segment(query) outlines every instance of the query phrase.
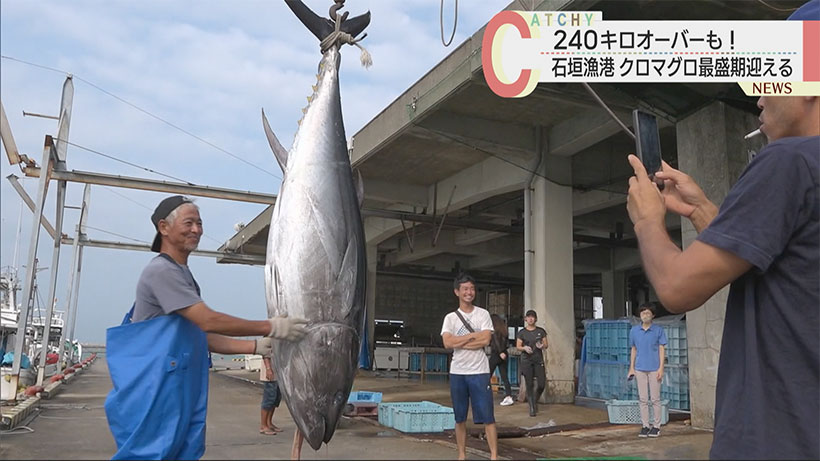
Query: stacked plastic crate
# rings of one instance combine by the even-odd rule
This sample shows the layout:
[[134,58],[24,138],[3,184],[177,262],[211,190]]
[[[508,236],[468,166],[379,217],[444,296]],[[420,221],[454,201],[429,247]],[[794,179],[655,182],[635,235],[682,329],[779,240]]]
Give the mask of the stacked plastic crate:
[[670,409],[690,410],[689,391],[688,358],[685,320],[672,323],[662,323],[666,333],[668,341],[665,351],[666,361],[664,368],[664,377],[661,388],[661,399],[668,399]]
[[[583,383],[578,393],[589,397],[605,399],[638,400],[637,388],[633,381],[626,381],[630,359],[629,332],[636,320],[622,319],[620,320],[585,320],[586,337],[584,375]],[[685,321],[676,318],[669,320],[661,319],[655,322],[665,330],[667,337],[665,373],[661,388],[661,399],[669,400],[669,409],[689,410],[688,362]]]
[[637,389],[632,383],[627,381],[630,355],[629,334],[632,324],[627,318],[622,320],[589,320],[585,322],[586,340],[586,353],[584,369],[585,376],[583,394],[593,398],[629,400],[637,399]]
[[418,433],[430,433],[441,432],[454,429],[455,422],[453,409],[433,402],[422,401],[420,402],[394,402],[378,404],[378,420],[380,424],[403,432]]
[[[450,355],[446,353],[427,353],[425,357],[426,361],[425,372],[447,372],[449,368]],[[419,352],[411,352],[409,355],[409,371],[420,371],[422,364],[422,354]]]

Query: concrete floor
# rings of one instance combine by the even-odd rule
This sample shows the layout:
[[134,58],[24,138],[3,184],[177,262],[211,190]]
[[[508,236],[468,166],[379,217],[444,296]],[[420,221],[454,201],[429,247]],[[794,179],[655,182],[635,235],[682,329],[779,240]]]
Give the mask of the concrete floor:
[[[683,422],[673,422],[663,427],[661,437],[657,439],[638,439],[636,426],[609,425],[605,410],[574,405],[541,405],[539,417],[528,417],[526,405],[516,404],[508,407],[495,406],[499,432],[506,433],[552,421],[560,427],[574,429],[536,437],[501,438],[499,442],[501,456],[508,459],[627,457],[649,459],[706,459],[712,438],[711,432],[693,429]],[[105,360],[99,360],[52,399],[43,401],[36,417],[26,424],[33,432],[22,429],[0,435],[0,459],[110,459],[116,449],[108,428],[103,408],[104,399],[111,387]],[[289,456],[294,424],[284,404],[275,413],[274,422],[285,430],[274,437],[258,434],[261,393],[263,388],[255,382],[259,373],[231,370],[212,373],[209,401],[207,449],[203,459],[283,459]],[[456,453],[452,431],[441,434],[409,435],[387,428],[368,418],[343,418],[330,444],[315,452],[305,444],[303,459],[456,459]],[[382,391],[384,401],[410,401],[429,400],[450,406],[449,385],[441,378],[421,384],[417,379],[396,379],[394,374],[361,372],[354,384],[354,390]],[[468,423],[472,435],[468,440],[469,459],[487,459],[486,443],[478,438],[482,428]]]

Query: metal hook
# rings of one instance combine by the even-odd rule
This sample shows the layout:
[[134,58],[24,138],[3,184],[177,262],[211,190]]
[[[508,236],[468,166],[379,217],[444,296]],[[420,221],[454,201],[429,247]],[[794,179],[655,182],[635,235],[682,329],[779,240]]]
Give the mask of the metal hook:
[[[329,11],[330,17],[334,22],[340,22],[338,16],[338,10],[344,7],[345,0],[334,0],[334,5],[330,7]],[[344,17],[343,15],[342,21],[345,21],[347,13],[346,12]]]

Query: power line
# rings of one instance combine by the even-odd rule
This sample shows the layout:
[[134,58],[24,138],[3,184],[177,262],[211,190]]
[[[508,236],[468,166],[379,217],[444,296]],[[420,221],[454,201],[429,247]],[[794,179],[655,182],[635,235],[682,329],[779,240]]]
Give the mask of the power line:
[[122,163],[139,169],[171,179],[185,183],[189,185],[196,185],[196,184],[176,177],[159,172],[155,170],[132,163],[90,148],[85,147],[81,145],[57,138],[53,138],[56,140],[78,148]]
[[[112,193],[121,197],[149,211],[154,211],[149,207],[133,199],[106,186],[102,186],[107,190]],[[203,232],[203,237],[207,238],[217,244],[221,245],[223,242],[220,241],[204,233]]]
[[28,65],[63,74],[71,75],[78,80],[83,82],[109,96],[161,122],[190,136],[199,141],[236,159],[271,176],[281,180],[280,176],[260,167],[217,145],[200,137],[193,133],[170,122],[124,99],[77,75],[58,69],[34,63],[8,56],[0,55],[0,58],[6,59]]
[[153,211],[151,208],[133,199],[128,197],[125,195],[120,193],[109,187],[105,186],[102,187],[110,192],[136,204],[141,207],[149,211]]
[[85,227],[101,232],[130,240],[136,242],[146,244],[148,244],[148,242],[141,240],[133,238],[120,234],[108,231],[98,228],[91,226],[86,225]]

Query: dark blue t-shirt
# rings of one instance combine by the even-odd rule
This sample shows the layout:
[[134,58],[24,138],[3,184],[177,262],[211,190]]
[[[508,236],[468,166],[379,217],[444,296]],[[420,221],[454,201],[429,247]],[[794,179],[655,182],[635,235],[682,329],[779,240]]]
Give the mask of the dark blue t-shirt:
[[716,395],[714,440],[710,455],[714,459],[730,458],[739,459],[820,459],[820,237],[818,183],[820,172],[820,136],[785,138],[771,143],[750,163],[724,201],[718,215],[698,237],[700,241],[730,252],[752,264],[753,268],[731,284],[726,310],[718,373]]

